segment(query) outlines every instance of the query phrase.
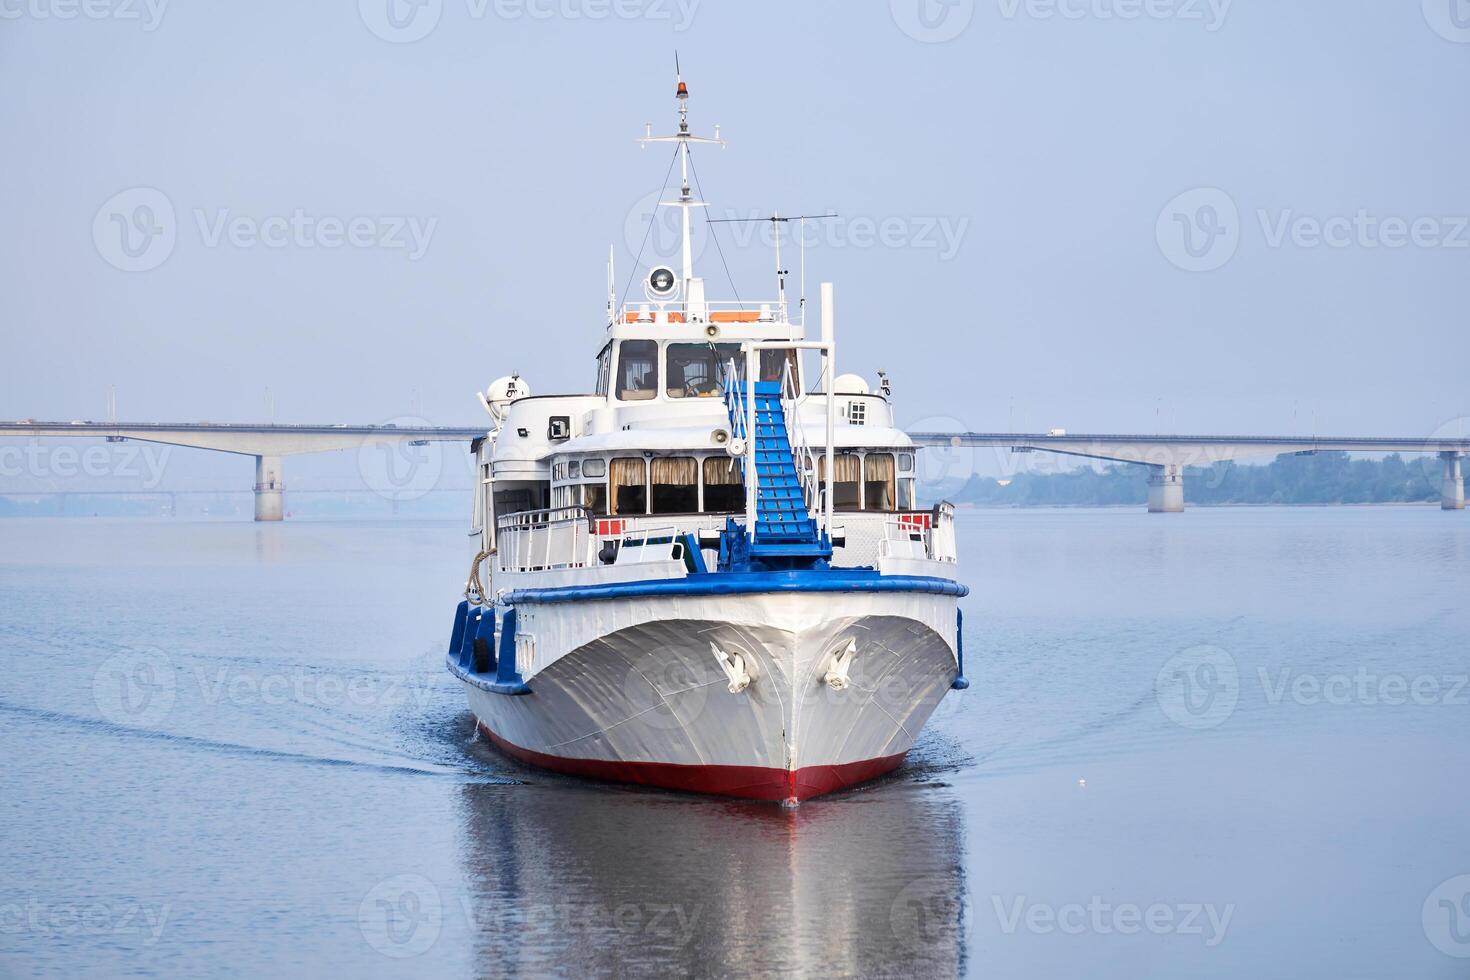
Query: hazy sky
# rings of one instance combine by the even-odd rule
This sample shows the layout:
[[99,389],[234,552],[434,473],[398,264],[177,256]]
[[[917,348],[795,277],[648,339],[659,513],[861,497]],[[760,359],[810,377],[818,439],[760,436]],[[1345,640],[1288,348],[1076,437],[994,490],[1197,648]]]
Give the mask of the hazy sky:
[[[606,252],[616,246],[622,287],[669,153],[635,144],[646,121],[671,129],[674,49],[691,87],[694,130],[720,125],[730,147],[695,157],[705,193],[718,214],[836,210],[841,217],[810,229],[809,278],[837,283],[841,369],[892,375],[903,423],[991,430],[1061,426],[1077,431],[1427,434],[1469,412],[1470,204],[1470,7],[1452,0],[915,0],[776,3],[718,0],[386,0],[233,4],[131,0],[0,0],[0,325],[0,418],[103,419],[113,383],[122,420],[261,420],[270,388],[278,422],[376,422],[411,413],[445,425],[483,422],[472,392],[514,368],[540,393],[590,389],[602,333]],[[742,298],[772,296],[772,258],[762,238],[727,224],[719,231]],[[698,262],[713,298],[730,295],[717,253],[705,247]]]

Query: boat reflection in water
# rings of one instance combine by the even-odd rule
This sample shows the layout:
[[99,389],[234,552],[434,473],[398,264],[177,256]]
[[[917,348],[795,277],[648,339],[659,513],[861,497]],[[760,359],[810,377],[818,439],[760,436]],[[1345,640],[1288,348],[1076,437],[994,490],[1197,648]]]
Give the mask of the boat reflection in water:
[[512,787],[470,784],[462,789],[466,915],[473,926],[477,974],[557,974],[575,976],[633,974],[716,976],[797,971],[804,975],[952,975],[963,971],[970,921],[965,900],[962,808],[953,791],[941,785],[915,785],[912,774],[863,791],[808,803],[797,809],[628,790],[540,775],[534,784]]

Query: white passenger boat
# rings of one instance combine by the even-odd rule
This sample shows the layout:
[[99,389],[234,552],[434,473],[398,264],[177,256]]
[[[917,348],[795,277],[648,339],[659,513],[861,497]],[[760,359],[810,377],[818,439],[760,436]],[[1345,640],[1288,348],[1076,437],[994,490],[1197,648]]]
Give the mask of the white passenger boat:
[[690,162],[691,146],[716,141],[690,135],[687,87],[678,82],[678,133],[644,141],[671,144],[683,179],[675,206],[682,216],[681,270],[658,265],[642,274],[642,299],[623,304],[611,292],[594,394],[537,397],[520,377],[501,378],[479,397],[494,426],[474,447],[478,476],[473,520],[479,546],[448,651],[448,668],[462,681],[480,729],[499,749],[529,764],[590,777],[791,803],[870,779],[898,766],[946,692],[965,687],[955,545],[952,506],[917,510],[915,448],[894,422],[888,384],[873,392],[859,376],[836,374],[835,319],[831,284],[821,285],[820,335],[806,339],[804,296],[791,318],[780,264],[775,300],[751,303],[710,301],[692,262]]

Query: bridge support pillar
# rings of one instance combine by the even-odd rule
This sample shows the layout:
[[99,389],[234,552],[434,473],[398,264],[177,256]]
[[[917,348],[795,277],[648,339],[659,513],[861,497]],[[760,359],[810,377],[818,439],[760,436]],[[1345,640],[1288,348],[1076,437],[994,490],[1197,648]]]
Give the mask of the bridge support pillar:
[[1181,465],[1156,465],[1150,464],[1148,507],[1148,513],[1180,513],[1184,511],[1183,475]]
[[1442,510],[1462,510],[1466,509],[1465,491],[1462,467],[1462,454],[1455,452],[1444,452],[1439,454],[1444,464],[1442,491]]
[[284,512],[283,504],[284,486],[281,479],[282,468],[279,456],[256,456],[256,477],[254,487],[255,521],[282,521]]

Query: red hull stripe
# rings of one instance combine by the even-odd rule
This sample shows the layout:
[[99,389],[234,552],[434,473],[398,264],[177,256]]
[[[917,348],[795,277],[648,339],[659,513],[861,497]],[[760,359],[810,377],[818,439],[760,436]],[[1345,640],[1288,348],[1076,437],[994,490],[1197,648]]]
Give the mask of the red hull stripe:
[[631,762],[571,758],[546,754],[523,748],[507,741],[480,722],[479,728],[499,750],[524,763],[546,769],[583,777],[667,788],[691,792],[750,799],[779,801],[808,799],[863,782],[889,772],[902,763],[906,753],[852,763],[810,766],[793,771],[772,767]]

